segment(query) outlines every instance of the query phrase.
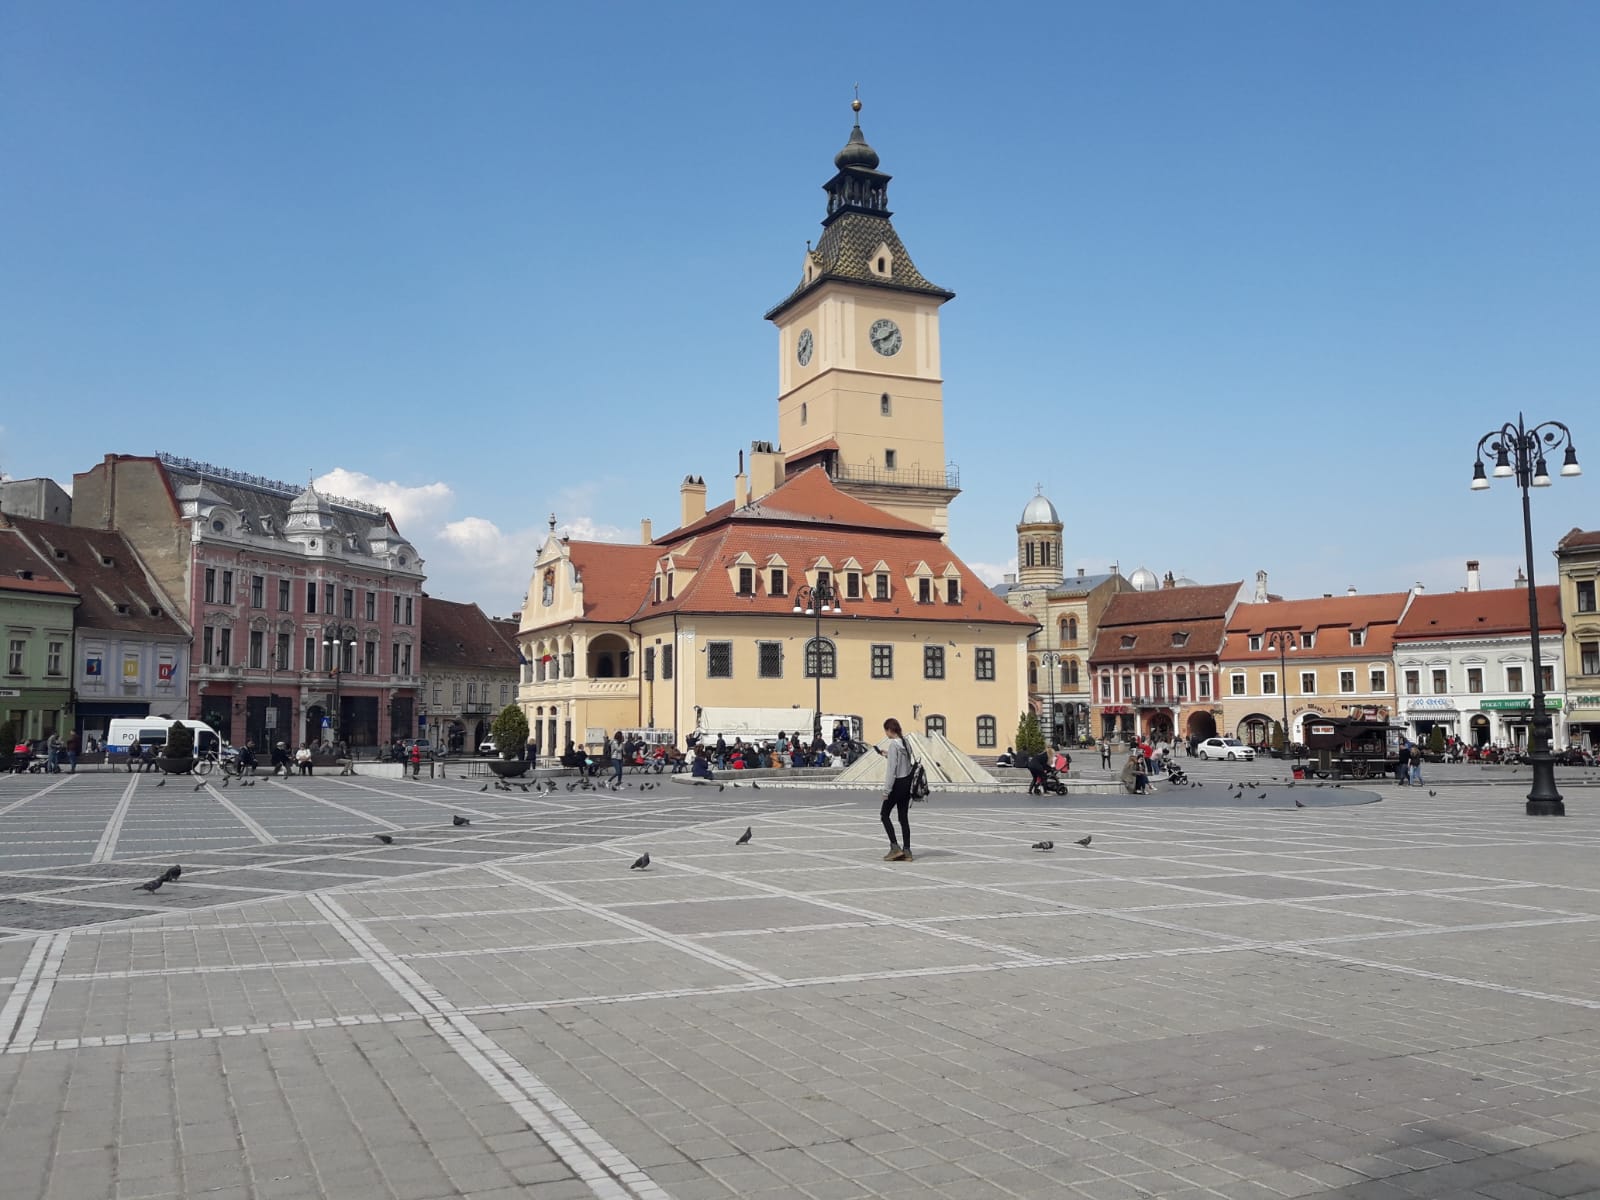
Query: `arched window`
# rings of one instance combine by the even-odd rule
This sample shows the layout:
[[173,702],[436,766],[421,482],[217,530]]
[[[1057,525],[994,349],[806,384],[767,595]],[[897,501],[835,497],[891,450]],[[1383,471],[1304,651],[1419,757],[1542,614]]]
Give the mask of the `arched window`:
[[1067,618],[1065,641],[1069,644],[1076,644],[1079,636],[1078,622],[1075,616]]
[[1121,699],[1125,702],[1129,700],[1134,694],[1133,685],[1133,677],[1131,673],[1124,673],[1121,677]]
[[997,725],[996,718],[990,714],[977,717],[977,747],[982,748],[994,748],[997,744]]
[[931,714],[925,718],[925,736],[944,736],[946,732],[946,719],[943,715]]
[[808,639],[805,650],[805,678],[836,678],[836,647],[830,639]]
[[1036,661],[1030,660],[1028,667],[1028,677],[1029,687],[1036,690],[1038,685],[1038,665]]
[[1080,673],[1079,664],[1076,659],[1069,659],[1066,666],[1066,684],[1076,687],[1080,682]]

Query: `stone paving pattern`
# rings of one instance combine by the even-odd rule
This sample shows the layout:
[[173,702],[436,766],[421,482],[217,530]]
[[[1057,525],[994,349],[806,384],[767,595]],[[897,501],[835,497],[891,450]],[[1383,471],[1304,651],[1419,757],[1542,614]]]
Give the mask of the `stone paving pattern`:
[[[0,1194],[5,1200],[488,1200],[935,1197],[1528,1198],[1600,1195],[1600,819],[1600,787],[1563,779],[1572,816],[1538,821],[1521,815],[1525,778],[1462,770],[1364,805],[1270,782],[1252,807],[1137,806],[941,795],[914,810],[916,862],[885,864],[875,799],[859,792],[684,788],[535,796],[462,781],[304,780],[196,792],[110,774],[0,779]],[[1272,766],[1216,764],[1198,770],[1214,800],[1224,781],[1265,779]],[[171,861],[185,864],[183,879],[150,896],[131,887]],[[648,848],[649,871],[627,869]]]

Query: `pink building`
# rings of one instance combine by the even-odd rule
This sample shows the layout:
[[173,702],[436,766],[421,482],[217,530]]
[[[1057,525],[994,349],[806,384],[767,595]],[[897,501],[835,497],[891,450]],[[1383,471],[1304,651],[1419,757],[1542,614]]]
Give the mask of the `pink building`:
[[353,747],[371,747],[415,735],[421,640],[423,564],[386,512],[369,504],[323,496],[309,485],[303,488],[181,458],[107,455],[102,464],[74,477],[74,523],[119,530],[136,546],[170,596],[186,598],[187,618],[195,634],[191,658],[190,714],[213,725],[235,744],[345,740]]

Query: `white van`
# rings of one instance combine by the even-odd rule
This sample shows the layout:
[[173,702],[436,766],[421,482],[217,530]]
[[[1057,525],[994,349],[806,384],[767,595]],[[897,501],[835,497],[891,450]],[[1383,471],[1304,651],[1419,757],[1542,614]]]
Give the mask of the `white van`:
[[[130,750],[137,755],[140,746],[149,745],[156,754],[167,741],[169,730],[174,721],[158,717],[117,718],[110,721],[105,741],[107,762],[120,765],[127,762]],[[179,722],[193,731],[195,740],[195,754],[199,755],[210,751],[220,751],[224,745],[221,738],[210,726],[198,721],[184,719]]]

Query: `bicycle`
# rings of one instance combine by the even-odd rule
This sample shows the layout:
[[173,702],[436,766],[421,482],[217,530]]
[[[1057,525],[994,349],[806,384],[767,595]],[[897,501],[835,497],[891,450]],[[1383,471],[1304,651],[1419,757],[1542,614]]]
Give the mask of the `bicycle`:
[[201,776],[208,776],[214,770],[220,770],[225,777],[236,777],[242,773],[242,769],[236,760],[222,758],[217,751],[210,751],[197,756],[193,769],[194,773]]

